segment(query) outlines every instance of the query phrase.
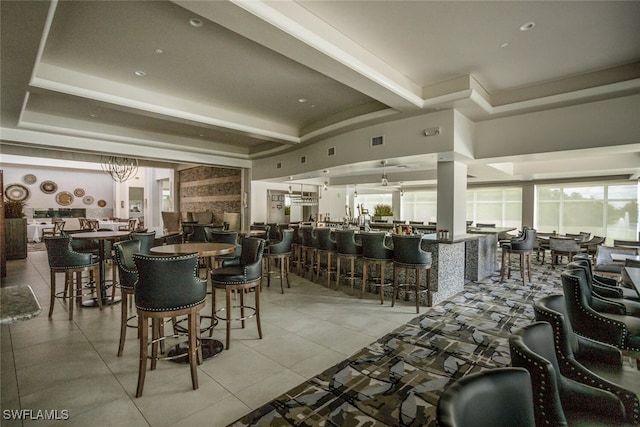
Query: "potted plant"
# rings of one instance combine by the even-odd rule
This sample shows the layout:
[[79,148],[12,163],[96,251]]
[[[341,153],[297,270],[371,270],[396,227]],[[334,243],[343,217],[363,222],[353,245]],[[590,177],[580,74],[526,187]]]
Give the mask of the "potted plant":
[[376,220],[386,220],[393,219],[393,212],[392,207],[391,205],[383,204],[377,204],[379,205],[375,205],[373,219]]
[[22,259],[27,257],[27,224],[24,212],[25,201],[9,200],[5,199],[4,204],[5,228],[5,246],[6,259],[10,260],[15,259]]

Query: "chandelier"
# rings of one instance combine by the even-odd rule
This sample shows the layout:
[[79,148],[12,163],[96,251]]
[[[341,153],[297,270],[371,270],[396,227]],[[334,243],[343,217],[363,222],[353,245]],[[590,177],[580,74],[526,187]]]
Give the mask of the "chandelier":
[[106,174],[110,175],[113,180],[121,183],[130,179],[136,175],[138,168],[138,160],[134,158],[111,156],[102,156],[101,161],[101,165],[103,170]]

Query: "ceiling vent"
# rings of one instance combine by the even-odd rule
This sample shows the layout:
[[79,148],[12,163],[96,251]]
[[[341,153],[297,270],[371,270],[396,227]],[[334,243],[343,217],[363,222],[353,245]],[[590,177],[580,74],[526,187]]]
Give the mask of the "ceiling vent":
[[329,149],[328,147],[327,154],[329,156],[334,156],[335,154],[335,147],[330,147]]
[[371,137],[371,145],[372,147],[385,145],[384,144],[384,137],[382,136]]
[[276,168],[278,169],[281,169],[282,168],[282,164],[283,163],[279,162],[276,164]]
[[306,156],[302,156],[300,159],[301,164],[305,164],[307,161],[307,160]]

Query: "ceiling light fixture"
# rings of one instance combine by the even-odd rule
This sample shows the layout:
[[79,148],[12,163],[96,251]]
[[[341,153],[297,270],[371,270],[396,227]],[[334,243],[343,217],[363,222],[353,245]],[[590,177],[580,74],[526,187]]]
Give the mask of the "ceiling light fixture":
[[353,197],[356,198],[358,197],[357,186],[358,185],[354,184],[354,190]]
[[300,103],[306,103],[307,101],[307,99],[305,98],[299,98],[298,101]]
[[102,156],[101,161],[101,165],[103,170],[106,174],[110,175],[113,180],[121,183],[130,179],[136,175],[138,168],[138,160],[134,158],[111,156]]
[[400,195],[401,197],[404,196],[404,191],[403,186],[401,181],[400,186]]
[[201,19],[197,18],[191,18],[189,21],[190,25],[194,27],[199,28],[203,26],[203,22]]
[[524,32],[532,30],[535,26],[536,25],[535,22],[531,21],[521,25],[519,28],[519,30]]
[[382,176],[381,181],[382,186],[387,186],[388,184],[388,179],[386,173],[385,167],[387,162],[386,160],[382,160],[381,163],[383,167],[383,172]]
[[138,70],[134,72],[135,75],[139,77],[143,77],[147,75],[146,74],[145,72],[141,70]]
[[326,192],[328,189],[329,182],[328,179],[328,175],[327,177],[328,172],[329,171],[325,170],[322,172],[325,174],[324,185],[323,183],[323,188]]

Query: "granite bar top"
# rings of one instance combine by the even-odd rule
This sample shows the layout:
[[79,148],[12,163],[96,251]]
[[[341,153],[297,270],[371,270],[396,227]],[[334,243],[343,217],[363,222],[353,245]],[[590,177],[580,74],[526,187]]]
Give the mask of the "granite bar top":
[[32,289],[29,285],[20,285],[0,288],[0,324],[8,324],[23,320],[27,320],[35,317],[39,315],[41,311],[41,307]]

